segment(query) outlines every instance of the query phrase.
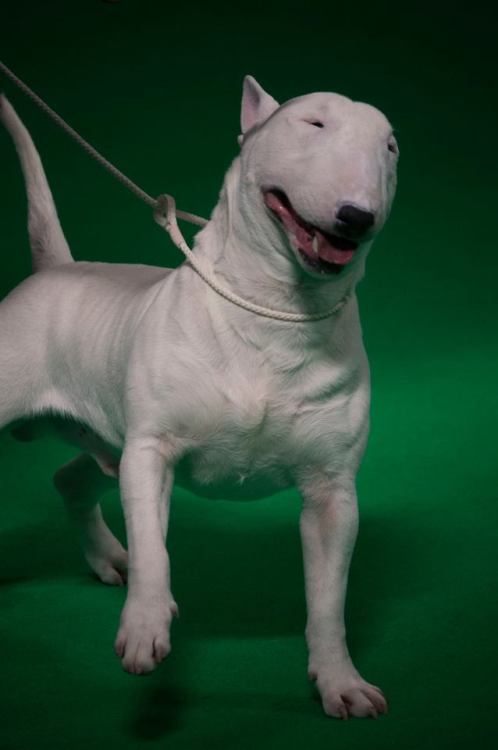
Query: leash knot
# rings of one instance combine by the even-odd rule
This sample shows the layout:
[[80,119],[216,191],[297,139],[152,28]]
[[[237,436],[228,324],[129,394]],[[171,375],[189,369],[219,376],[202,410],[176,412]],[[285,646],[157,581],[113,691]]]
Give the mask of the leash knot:
[[172,228],[176,222],[173,221],[176,211],[176,203],[173,197],[167,194],[161,194],[156,200],[154,208],[154,221],[170,233]]

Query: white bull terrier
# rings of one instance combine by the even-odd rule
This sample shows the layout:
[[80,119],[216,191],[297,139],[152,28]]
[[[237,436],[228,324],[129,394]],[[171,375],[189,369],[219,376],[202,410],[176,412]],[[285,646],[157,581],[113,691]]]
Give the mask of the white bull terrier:
[[[349,566],[358,527],[355,479],[366,444],[369,424],[369,367],[363,345],[355,288],[364,273],[365,260],[373,240],[387,218],[395,192],[397,147],[389,121],[376,108],[333,93],[313,93],[279,104],[249,76],[243,81],[241,153],[232,162],[211,219],[195,238],[194,253],[224,286],[251,302],[287,312],[313,314],[337,306],[336,313],[323,319],[294,322],[258,315],[222,297],[206,283],[187,260],[176,270],[132,264],[74,262],[63,234],[39,156],[28,133],[5,97],[1,101],[1,118],[15,141],[25,175],[29,204],[29,231],[35,272],[0,303],[0,426],[41,413],[66,417],[61,433],[83,451],[55,474],[54,481],[78,529],[87,561],[103,582],[123,585],[128,568],[128,593],[114,647],[126,672],[149,673],[170,652],[169,623],[178,610],[170,589],[170,566],[165,541],[173,480],[200,495],[228,498],[227,486],[233,487],[232,498],[265,496],[296,486],[304,499],[300,519],[306,586],[309,677],[316,680],[325,712],[334,717],[373,716],[388,710],[381,690],[365,681],[354,667],[345,642],[344,607]],[[128,554],[104,523],[98,498],[118,476],[128,542]]]

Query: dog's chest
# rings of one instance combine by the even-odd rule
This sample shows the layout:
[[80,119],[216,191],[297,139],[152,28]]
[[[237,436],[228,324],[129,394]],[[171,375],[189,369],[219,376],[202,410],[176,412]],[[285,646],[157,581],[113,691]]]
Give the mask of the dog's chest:
[[218,407],[213,411],[211,425],[204,438],[177,468],[176,475],[181,484],[194,488],[199,492],[201,485],[205,488],[209,485],[209,494],[219,492],[221,481],[224,486],[233,485],[235,494],[239,494],[244,485],[246,491],[251,484],[254,492],[254,482],[260,482],[264,479],[266,486],[286,486],[289,482],[287,467],[288,444],[294,411],[292,399],[286,398],[284,393],[279,394],[276,380],[268,377],[260,370],[257,374],[252,371],[243,376],[240,372],[226,373],[220,384]]
[[218,372],[216,408],[212,409],[210,426],[200,444],[177,465],[176,476],[179,483],[199,494],[217,497],[249,497],[264,496],[293,485],[296,467],[303,462],[320,459],[343,432],[350,430],[349,409],[345,412],[348,390],[355,387],[350,368],[312,357],[297,357],[275,363],[275,355],[272,362],[260,356],[228,369],[221,378]]

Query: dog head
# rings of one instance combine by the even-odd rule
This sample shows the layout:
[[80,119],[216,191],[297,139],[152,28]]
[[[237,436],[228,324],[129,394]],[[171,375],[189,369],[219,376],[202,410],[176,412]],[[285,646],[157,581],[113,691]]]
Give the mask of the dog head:
[[297,97],[280,106],[251,76],[244,78],[241,116],[242,135],[238,136],[241,147],[241,206],[247,218],[260,223],[258,233],[281,253],[289,255],[307,275],[323,280],[335,275],[343,276],[353,273],[387,219],[395,193],[398,148],[391,126],[385,116],[374,107],[334,93],[315,93]]

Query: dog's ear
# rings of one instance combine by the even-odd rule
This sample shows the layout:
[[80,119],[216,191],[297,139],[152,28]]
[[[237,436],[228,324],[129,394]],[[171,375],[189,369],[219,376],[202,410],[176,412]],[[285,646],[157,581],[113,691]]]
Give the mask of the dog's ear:
[[263,122],[279,107],[279,103],[264,90],[252,76],[247,75],[244,79],[241,112],[241,123],[242,135],[237,138],[240,146],[243,139],[243,135],[254,126]]

